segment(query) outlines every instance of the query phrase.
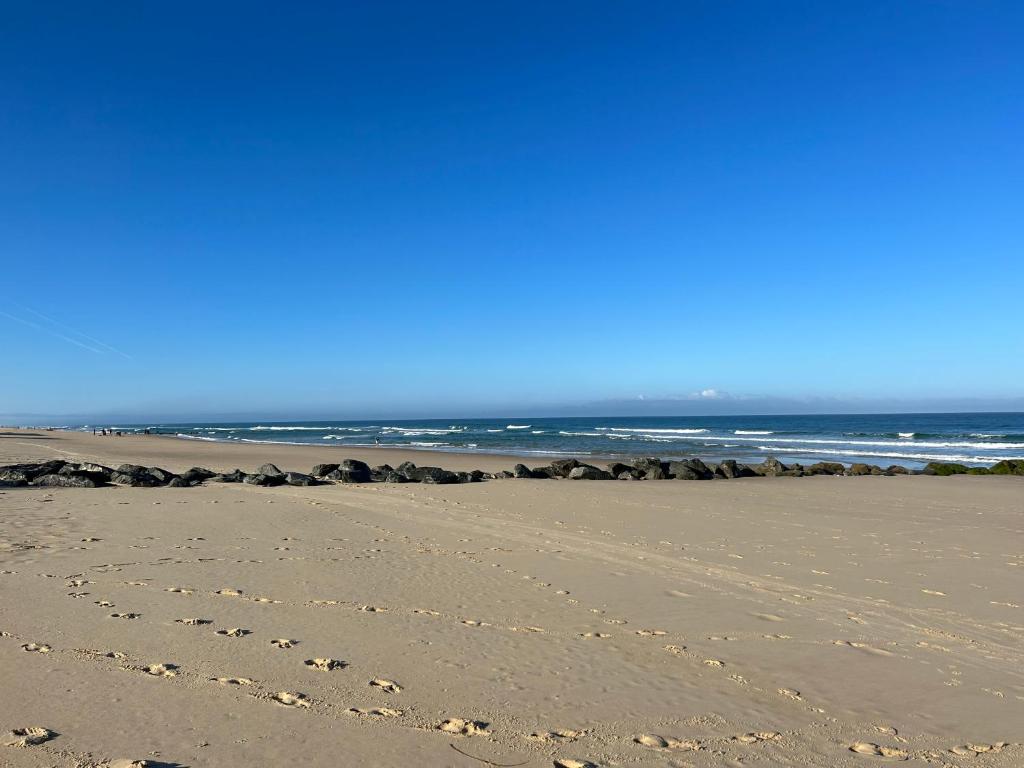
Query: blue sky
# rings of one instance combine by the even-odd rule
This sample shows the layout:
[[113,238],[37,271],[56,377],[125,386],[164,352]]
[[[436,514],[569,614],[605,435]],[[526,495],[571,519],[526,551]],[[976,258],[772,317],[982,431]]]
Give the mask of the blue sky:
[[551,412],[633,400],[696,403],[730,400],[863,403],[1020,405],[1024,387],[1021,297],[1024,293],[1024,61],[1019,48],[1024,6],[1008,2],[710,2],[309,4],[299,9],[256,3],[7,5],[0,73],[0,414],[320,415],[341,417]]

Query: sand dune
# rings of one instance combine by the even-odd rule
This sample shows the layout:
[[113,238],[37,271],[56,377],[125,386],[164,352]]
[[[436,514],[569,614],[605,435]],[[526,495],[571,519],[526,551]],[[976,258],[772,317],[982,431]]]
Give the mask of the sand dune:
[[[170,765],[195,766],[471,766],[483,763],[556,766],[862,766],[886,761],[957,766],[1024,766],[1024,477],[817,477],[728,481],[627,483],[509,480],[467,485],[260,487],[238,484],[191,488],[12,489],[0,492],[0,732],[0,764],[13,766]],[[266,461],[301,471],[338,453],[308,447],[231,445],[136,437],[114,438],[11,431],[0,437],[0,463],[65,456],[103,462],[252,469]],[[413,453],[410,460],[458,469],[510,467],[510,458]],[[410,456],[364,449],[351,457],[396,463]]]

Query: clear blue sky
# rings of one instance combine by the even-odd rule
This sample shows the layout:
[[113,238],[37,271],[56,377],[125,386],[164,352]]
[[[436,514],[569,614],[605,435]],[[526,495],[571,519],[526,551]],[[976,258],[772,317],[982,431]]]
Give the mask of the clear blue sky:
[[1024,395],[1024,108],[1023,5],[1015,2],[708,2],[657,3],[309,3],[300,8],[249,2],[5,4],[0,70],[0,413],[75,413],[333,415],[520,413],[610,400],[750,396],[915,402],[972,397],[993,404]]

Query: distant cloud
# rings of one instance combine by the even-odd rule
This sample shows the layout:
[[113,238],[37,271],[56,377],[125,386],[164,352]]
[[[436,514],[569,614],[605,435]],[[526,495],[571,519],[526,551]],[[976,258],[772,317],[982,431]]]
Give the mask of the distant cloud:
[[699,397],[706,399],[720,399],[724,397],[726,393],[722,393],[715,389],[709,388],[710,389],[705,389],[699,392]]

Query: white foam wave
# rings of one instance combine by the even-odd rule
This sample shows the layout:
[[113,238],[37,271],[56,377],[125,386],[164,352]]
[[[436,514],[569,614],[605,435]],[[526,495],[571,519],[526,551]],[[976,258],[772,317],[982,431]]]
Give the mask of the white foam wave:
[[528,429],[533,425],[513,425],[511,424],[506,426],[506,429],[511,430],[515,430]]
[[913,439],[917,433],[912,432],[899,432],[897,434],[899,439]]
[[579,432],[561,431],[557,434],[564,436],[605,436],[601,433],[597,432]]
[[625,428],[611,427],[609,428],[597,428],[618,432],[656,434],[699,434],[706,433],[710,430],[704,428],[678,429],[646,428]]
[[206,441],[218,442],[219,440],[217,438],[186,434],[184,433],[177,433],[176,437],[184,439]]
[[775,433],[772,431],[750,430],[735,430],[733,434],[740,435],[770,435]]
[[[650,439],[657,437],[675,440],[706,440],[710,439],[778,443],[784,444],[888,447],[897,448],[908,444],[902,440],[863,440],[789,437],[747,437],[738,435],[716,436],[665,435],[652,432],[638,433],[638,437]],[[996,450],[1021,449],[1021,443],[942,441],[915,441],[911,444],[916,448],[948,448]]]
[[[859,457],[871,457],[933,461],[954,462],[974,464],[994,464],[997,460],[996,458],[979,456],[919,453],[892,452],[878,451],[840,450],[835,449],[827,451],[828,455],[837,455]],[[772,452],[784,452],[808,454],[813,452],[806,449],[759,445],[757,450]],[[1024,460],[1024,456],[1020,457],[1005,457],[1017,460]]]

